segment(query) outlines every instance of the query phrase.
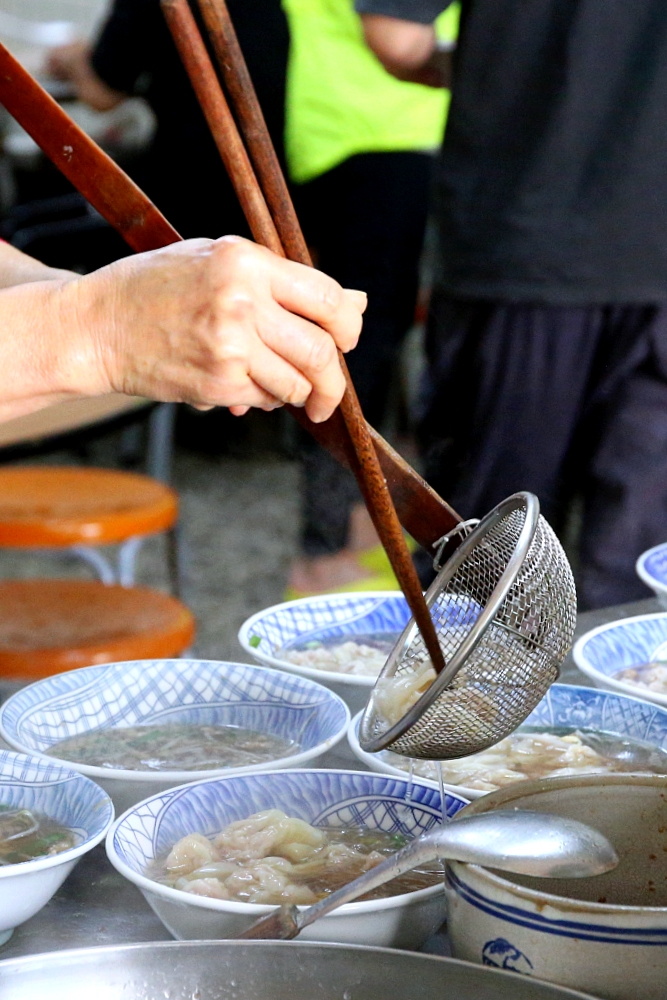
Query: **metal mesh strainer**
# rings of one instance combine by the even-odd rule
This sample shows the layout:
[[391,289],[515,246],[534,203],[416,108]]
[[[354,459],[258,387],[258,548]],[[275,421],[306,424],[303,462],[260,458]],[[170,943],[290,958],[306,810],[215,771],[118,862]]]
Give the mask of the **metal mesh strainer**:
[[[539,512],[538,498],[528,493],[518,493],[499,504],[468,536],[451,557],[425,595],[447,666],[419,699],[393,726],[380,715],[372,696],[362,718],[359,733],[362,749],[373,752],[387,747],[402,755],[430,759],[445,759],[466,756],[494,745],[514,730],[534,708],[555,678],[572,641],[576,616],[576,595],[571,569],[557,537]],[[389,678],[411,675],[428,657],[420,634],[411,620],[390,655],[373,693]]]

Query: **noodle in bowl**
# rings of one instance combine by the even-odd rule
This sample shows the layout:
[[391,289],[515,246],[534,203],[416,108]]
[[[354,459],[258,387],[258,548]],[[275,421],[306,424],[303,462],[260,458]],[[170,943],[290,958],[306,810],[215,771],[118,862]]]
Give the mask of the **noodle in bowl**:
[[72,834],[75,845],[58,853],[41,855],[20,863],[6,863],[0,866],[0,944],[4,944],[12,934],[14,928],[36,914],[51,898],[73,869],[81,857],[103,839],[113,820],[113,806],[105,792],[90,780],[55,761],[50,761],[2,750],[0,754],[0,803],[6,810],[26,810],[54,821]]
[[[311,764],[344,737],[350,714],[344,702],[330,690],[305,678],[286,675],[252,665],[199,660],[175,659],[107,664],[55,675],[23,688],[0,707],[0,731],[5,740],[19,751],[36,754],[52,763],[58,762],[93,779],[110,794],[118,814],[147,796],[201,777],[299,767]],[[274,737],[277,743],[295,741],[289,753],[246,766],[198,770],[189,769],[129,770],[122,767],[94,765],[57,757],[59,743],[65,739],[107,730],[117,733],[155,726],[240,728]]]
[[[667,611],[622,619],[599,626],[586,633],[575,643],[572,654],[578,668],[599,688],[627,694],[653,702],[667,709]],[[649,664],[656,665],[666,681],[653,689],[641,681],[642,670]]]

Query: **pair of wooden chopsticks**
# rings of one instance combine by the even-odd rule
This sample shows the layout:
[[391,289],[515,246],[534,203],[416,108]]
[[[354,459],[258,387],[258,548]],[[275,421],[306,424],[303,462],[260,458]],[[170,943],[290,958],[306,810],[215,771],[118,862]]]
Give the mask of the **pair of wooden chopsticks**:
[[[67,114],[8,51],[0,43],[0,102],[33,139],[56,167],[136,252],[149,251],[178,242],[182,238],[152,202],[128,176]],[[446,534],[455,532],[447,551],[456,547],[461,538],[455,530],[463,520],[374,429],[367,425],[402,526],[427,550]],[[338,408],[327,422],[312,424],[303,409],[288,408],[297,421],[342,464],[352,467],[356,458],[342,415]]]
[[[223,79],[238,119],[238,128],[187,0],[161,0],[161,5],[172,35],[219,152],[232,182],[255,240],[278,254],[312,266],[312,262],[301,230],[224,0],[197,0]],[[353,469],[371,517],[423,638],[433,665],[438,673],[445,666],[435,630],[370,434],[344,360],[340,354],[347,385],[340,407],[355,453]],[[238,131],[243,131],[247,149]]]
[[[0,102],[33,139],[54,165],[136,252],[150,251],[178,242],[182,238],[152,202],[118,165],[69,117],[65,111],[0,43]],[[447,549],[452,551],[462,538],[455,530],[463,520],[374,429],[367,425],[402,526],[427,550],[446,534],[455,533]],[[288,408],[295,419],[342,464],[352,468],[357,459],[339,408],[325,423],[314,424],[302,409]]]

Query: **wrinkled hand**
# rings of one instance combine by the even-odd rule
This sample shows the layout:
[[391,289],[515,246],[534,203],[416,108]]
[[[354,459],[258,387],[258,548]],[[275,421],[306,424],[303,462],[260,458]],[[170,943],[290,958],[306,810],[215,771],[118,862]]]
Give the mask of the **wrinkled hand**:
[[336,350],[348,351],[357,344],[367,297],[361,292],[342,289],[334,280],[313,269],[280,258],[269,251],[237,236],[216,240],[191,240],[157,251],[123,259],[99,271],[60,286],[64,314],[72,318],[72,355],[88,358],[79,367],[80,391],[86,395],[114,391],[166,401],[183,401],[199,407],[226,406],[238,415],[253,407],[272,409],[285,403],[305,407],[309,417],[317,423],[328,418],[341,400],[345,385]]

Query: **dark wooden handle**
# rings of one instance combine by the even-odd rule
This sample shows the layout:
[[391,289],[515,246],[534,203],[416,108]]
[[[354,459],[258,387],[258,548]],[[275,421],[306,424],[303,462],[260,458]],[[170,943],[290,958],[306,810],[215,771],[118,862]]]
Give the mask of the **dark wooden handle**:
[[[66,113],[29,74],[4,46],[0,44],[0,102],[87,200],[125,239],[135,251],[140,252],[159,248],[179,241],[181,237],[140,189],[109,156],[72,121]],[[395,451],[371,428],[376,450],[393,496],[403,525],[418,542],[428,548],[441,536],[452,529],[461,519]],[[325,423],[313,424],[303,410],[290,408],[298,421],[342,463],[349,465],[356,460],[339,410]]]
[[191,82],[213,138],[236,193],[255,241],[284,257],[282,244],[226,100],[223,94],[193,15],[185,0],[162,0],[162,9],[177,49]]
[[312,265],[311,259],[275,149],[272,141],[230,16],[224,0],[197,0],[199,5],[225,86],[267,203],[279,233],[286,255],[289,259]]
[[123,237],[135,251],[155,250],[180,240],[180,236],[138,186],[83,132],[7,50],[0,43],[0,101],[8,111],[31,136],[53,163],[90,203]]
[[[191,82],[252,230],[257,240],[274,249],[272,232],[268,222],[273,218],[282,250],[288,257],[313,266],[276,156],[252,84],[238,41],[232,41],[233,54],[226,59],[226,43],[236,37],[224,0],[210,0],[202,7],[207,25],[211,22],[214,47],[224,77],[231,85],[230,94],[236,101],[236,111],[250,145],[261,188],[272,192],[274,216],[270,212],[265,200],[244,195],[256,184],[255,173],[247,157],[239,154],[239,146],[243,146],[223,92],[187,0],[161,0],[163,11]],[[339,356],[346,380],[346,388],[340,407],[356,458],[352,466],[369,513],[419,628],[436,672],[444,668],[444,661],[435,630],[372,439],[344,360]],[[269,238],[267,243],[259,234],[265,232]]]

